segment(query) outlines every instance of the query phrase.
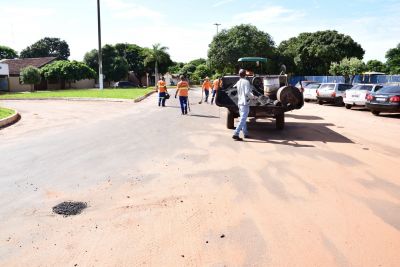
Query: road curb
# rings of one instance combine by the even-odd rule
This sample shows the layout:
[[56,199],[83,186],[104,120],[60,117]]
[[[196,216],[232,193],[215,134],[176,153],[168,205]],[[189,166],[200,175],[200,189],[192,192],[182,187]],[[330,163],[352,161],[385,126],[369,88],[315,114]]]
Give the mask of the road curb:
[[10,126],[20,120],[21,116],[20,115],[16,110],[15,113],[6,118],[2,119],[0,119],[0,129]]
[[82,98],[64,97],[44,98],[8,98],[0,99],[1,101],[5,101],[12,100],[12,101],[17,100],[25,100],[23,101],[30,100],[40,100],[38,101],[45,100],[53,100],[74,101],[85,101],[106,102],[123,102],[132,103],[132,102],[136,103],[140,102],[148,97],[154,93],[156,92],[154,91],[153,91],[146,94],[145,95],[135,99],[127,99],[107,98]]
[[138,103],[142,101],[153,94],[157,92],[156,91],[152,91],[148,93],[143,96],[138,98],[133,101],[136,103]]

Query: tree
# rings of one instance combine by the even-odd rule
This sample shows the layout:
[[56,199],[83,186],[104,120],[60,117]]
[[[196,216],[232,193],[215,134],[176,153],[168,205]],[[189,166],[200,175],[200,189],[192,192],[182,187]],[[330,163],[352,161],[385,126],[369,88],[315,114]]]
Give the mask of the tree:
[[13,59],[18,57],[18,55],[16,51],[9,47],[0,45],[0,60],[3,59]]
[[[106,45],[102,47],[102,59],[103,73],[105,76],[105,81],[109,82],[114,81],[118,81],[127,77],[129,70],[129,65],[126,59],[120,56],[118,50],[114,46],[106,44]],[[98,72],[98,52],[95,48],[85,54],[84,58],[84,62],[91,68]]]
[[41,81],[41,75],[39,69],[33,66],[28,66],[22,69],[21,68],[20,77],[21,81],[23,84],[27,84],[31,85],[31,91],[35,90],[34,89],[34,85],[36,84],[39,84]]
[[188,63],[189,64],[185,64],[181,69],[179,73],[181,75],[183,75],[189,77],[195,72],[196,68],[196,66],[192,64]]
[[208,76],[208,77],[212,76],[213,73],[211,69],[205,64],[201,64],[197,66],[193,74],[203,79]]
[[[163,46],[160,46],[162,45],[158,43],[154,45],[153,45],[151,49],[146,49],[144,52],[145,57],[144,62],[145,66],[150,66],[154,64],[154,68],[155,78],[157,82],[159,75],[159,65],[163,64],[167,64],[167,69],[172,63],[168,53],[167,52],[168,48]],[[164,73],[166,72],[162,72],[160,73]]]
[[396,47],[389,50],[387,52],[385,56],[387,60],[386,64],[391,75],[392,74],[400,74],[400,42]]
[[223,30],[217,35],[213,39],[209,46],[208,57],[212,67],[216,69],[219,72],[235,72],[239,67],[237,60],[242,57],[265,57],[269,59],[266,67],[268,72],[278,71],[279,67],[275,60],[276,54],[275,44],[271,36],[267,33],[259,30],[254,26],[246,24],[241,24],[243,25],[236,26],[228,30]]
[[336,31],[326,30],[328,31],[319,31],[312,33],[301,33],[298,37],[294,37],[282,42],[279,46],[278,49],[282,57],[289,61],[285,62],[289,66],[294,65],[295,68],[294,73],[304,75],[326,75],[329,71],[332,62],[339,62],[344,58],[354,58],[362,59],[365,52],[359,44],[357,43],[349,36],[341,34]]
[[172,62],[172,65],[168,68],[168,72],[172,74],[176,74],[180,73],[181,70],[185,64],[181,62]]
[[59,61],[55,61],[50,64],[44,66],[40,69],[41,74],[46,80],[59,81],[61,82],[61,89],[65,89],[65,81],[70,83],[74,81],[78,81],[78,80],[95,78],[96,72],[84,63],[83,62],[73,61],[61,60]]
[[369,60],[366,64],[366,69],[367,71],[382,72],[386,72],[386,68],[385,64],[378,60]]
[[57,57],[58,60],[67,60],[70,55],[70,51],[67,42],[58,38],[53,38],[45,37],[28,47],[21,51],[20,58],[24,58],[47,57]]
[[330,74],[335,75],[341,75],[345,76],[346,82],[352,82],[350,78],[350,77],[353,78],[355,74],[360,74],[364,71],[366,67],[363,61],[357,58],[354,57],[349,59],[348,58],[344,58],[339,64],[334,62],[331,65],[330,70]]
[[144,61],[145,57],[143,48],[134,44],[120,43],[115,45],[115,47],[120,57],[125,58],[129,66],[129,71],[133,71],[140,83],[141,79],[139,78],[144,75],[146,71],[145,70]]
[[202,58],[198,58],[200,59],[191,60],[188,64],[192,64],[196,66],[196,67],[202,64],[206,64],[206,60]]

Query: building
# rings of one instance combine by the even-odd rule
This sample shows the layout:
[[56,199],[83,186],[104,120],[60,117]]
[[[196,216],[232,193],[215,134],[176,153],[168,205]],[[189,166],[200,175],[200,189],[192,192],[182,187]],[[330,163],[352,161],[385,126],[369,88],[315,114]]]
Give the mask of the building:
[[8,91],[8,87],[9,71],[8,65],[3,63],[0,63],[0,91]]
[[[8,65],[9,75],[7,85],[2,84],[4,88],[8,88],[8,90],[2,90],[5,91],[14,92],[31,91],[31,85],[22,84],[20,80],[20,73],[22,69],[29,66],[33,66],[40,69],[44,66],[53,62],[58,58],[54,57],[42,57],[40,58],[32,58],[10,59],[4,59],[0,61],[1,65]],[[61,83],[58,81],[52,82],[42,79],[41,83],[34,86],[34,90],[54,90],[61,89]],[[78,89],[81,88],[94,88],[95,84],[94,78],[89,80],[83,80],[74,82],[70,84],[70,88]]]

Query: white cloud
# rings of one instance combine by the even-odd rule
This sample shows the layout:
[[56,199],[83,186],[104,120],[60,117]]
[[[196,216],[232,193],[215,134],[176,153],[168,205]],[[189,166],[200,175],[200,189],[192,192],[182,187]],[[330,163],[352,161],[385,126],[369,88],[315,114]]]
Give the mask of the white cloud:
[[286,22],[293,21],[304,17],[305,14],[301,11],[297,11],[285,8],[281,6],[268,6],[261,9],[254,11],[242,13],[238,14],[234,16],[235,21],[239,23],[245,22],[250,23],[259,23],[280,24]]
[[120,19],[124,19],[147,18],[159,18],[163,15],[161,13],[153,9],[148,8],[143,5],[140,5],[132,2],[128,2],[123,0],[105,0],[105,5],[110,9],[109,11],[114,18]]
[[218,2],[217,1],[214,5],[213,3],[213,7],[217,7],[228,4],[229,3],[236,1],[234,0],[222,0]]

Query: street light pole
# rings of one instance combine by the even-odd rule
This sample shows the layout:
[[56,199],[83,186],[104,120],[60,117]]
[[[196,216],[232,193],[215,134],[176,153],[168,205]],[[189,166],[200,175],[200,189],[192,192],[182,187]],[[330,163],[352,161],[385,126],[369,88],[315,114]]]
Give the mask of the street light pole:
[[101,28],[100,9],[100,0],[97,0],[97,7],[98,25],[98,54],[99,72],[99,89],[102,90],[103,90],[103,77],[102,62],[102,58],[101,39]]
[[216,23],[214,24],[212,24],[216,26],[217,30],[217,36],[219,32],[219,26],[222,24]]

